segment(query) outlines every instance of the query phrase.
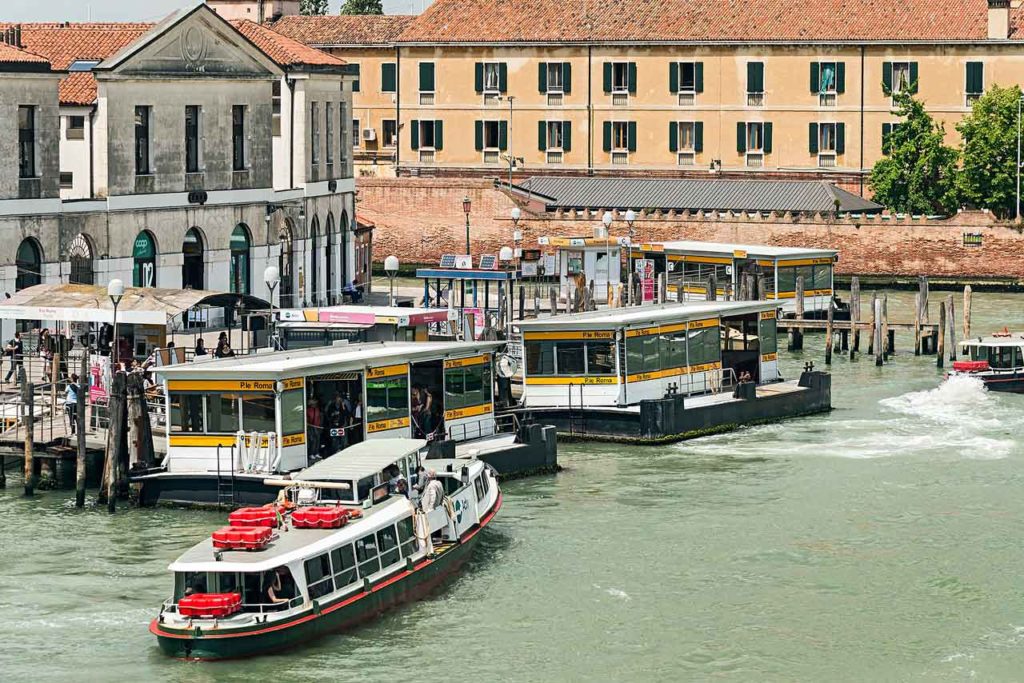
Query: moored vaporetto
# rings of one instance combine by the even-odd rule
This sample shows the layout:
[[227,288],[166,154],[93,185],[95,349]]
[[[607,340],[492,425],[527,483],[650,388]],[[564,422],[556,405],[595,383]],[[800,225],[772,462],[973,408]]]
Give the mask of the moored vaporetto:
[[[171,563],[175,589],[149,627],[165,654],[186,659],[213,659],[246,657],[300,645],[367,620],[396,605],[423,597],[466,563],[483,528],[491,522],[503,501],[494,471],[480,460],[429,460],[430,471],[419,470],[419,454],[425,442],[411,439],[380,439],[358,444],[295,475],[276,504],[233,512],[227,525]],[[418,476],[425,486],[422,494],[404,484]]]

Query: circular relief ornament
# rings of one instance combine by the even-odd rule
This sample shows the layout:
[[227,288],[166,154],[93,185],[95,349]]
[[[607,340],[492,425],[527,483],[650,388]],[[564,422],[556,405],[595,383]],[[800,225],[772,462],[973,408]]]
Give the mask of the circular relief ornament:
[[205,34],[198,27],[189,27],[182,33],[181,40],[181,53],[187,67],[191,70],[201,70],[206,57],[207,49],[207,42]]

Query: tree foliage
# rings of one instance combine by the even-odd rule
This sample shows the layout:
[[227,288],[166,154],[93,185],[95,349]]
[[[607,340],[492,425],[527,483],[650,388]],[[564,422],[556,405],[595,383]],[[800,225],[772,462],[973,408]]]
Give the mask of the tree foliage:
[[935,122],[925,109],[923,104],[908,92],[892,94],[895,107],[894,111],[902,120],[885,139],[884,146],[888,153],[874,165],[869,182],[876,201],[897,212],[920,214],[946,214],[954,212],[958,205],[956,182],[958,152],[944,143],[945,131],[942,125]]
[[303,15],[325,15],[328,10],[328,0],[300,0],[300,13]]
[[346,0],[341,8],[340,14],[345,15],[383,15],[382,0]]
[[1002,218],[1012,216],[1015,210],[1017,147],[1017,108],[1021,93],[1019,85],[1003,88],[995,85],[973,104],[972,113],[955,125],[962,138],[961,156],[962,164],[958,177],[957,188],[961,201],[979,208],[986,208]]

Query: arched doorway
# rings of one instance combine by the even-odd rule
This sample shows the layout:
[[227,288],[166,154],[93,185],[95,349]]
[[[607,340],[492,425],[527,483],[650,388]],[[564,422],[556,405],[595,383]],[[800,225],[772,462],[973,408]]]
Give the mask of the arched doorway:
[[336,236],[335,231],[334,218],[332,213],[328,213],[326,228],[326,246],[325,253],[326,261],[325,294],[329,305],[334,303],[335,287],[334,273],[335,274],[334,260]]
[[238,224],[233,230],[230,241],[230,293],[250,294],[250,254],[251,240],[248,228],[243,224]]
[[156,257],[157,251],[154,236],[147,230],[142,230],[137,234],[133,246],[133,287],[156,287]]
[[70,263],[69,284],[94,285],[93,250],[89,240],[84,234],[79,233],[72,242],[68,251]]
[[309,300],[312,305],[317,305],[319,302],[320,282],[319,278],[320,268],[320,229],[318,217],[314,216],[311,225],[311,253],[310,266],[309,289]]
[[40,245],[34,238],[25,238],[19,246],[16,255],[16,277],[15,290],[19,291],[25,288],[41,284],[42,252]]
[[205,247],[202,236],[198,228],[193,227],[188,230],[182,245],[183,258],[182,275],[182,289],[205,289],[204,256]]
[[292,243],[293,235],[291,220],[285,218],[285,223],[281,228],[278,235],[280,250],[278,266],[280,275],[279,294],[281,308],[295,307],[294,296],[293,249]]

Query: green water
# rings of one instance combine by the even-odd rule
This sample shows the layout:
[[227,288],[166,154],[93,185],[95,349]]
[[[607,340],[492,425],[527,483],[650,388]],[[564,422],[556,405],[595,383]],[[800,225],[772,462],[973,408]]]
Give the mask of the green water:
[[[503,507],[466,571],[431,599],[394,611],[364,627],[286,654],[239,662],[185,664],[161,656],[146,626],[169,589],[167,562],[223,521],[223,514],[165,510],[75,510],[69,492],[50,492],[25,501],[16,478],[0,498],[0,681],[130,680],[183,681],[390,681],[769,680],[1021,680],[1024,676],[1024,591],[1021,587],[1020,519],[1024,516],[1024,448],[1018,438],[1024,419],[1024,397],[988,394],[970,381],[939,386],[933,357],[916,358],[903,352],[883,370],[866,360],[833,364],[834,413],[656,449],[574,445],[561,448],[563,474],[508,483]],[[975,331],[988,332],[1006,325],[1024,330],[1024,298],[1010,295],[975,295]],[[782,354],[789,376],[808,359],[823,361],[821,336],[809,338],[804,354]],[[895,319],[909,299],[897,293],[889,306]]]

